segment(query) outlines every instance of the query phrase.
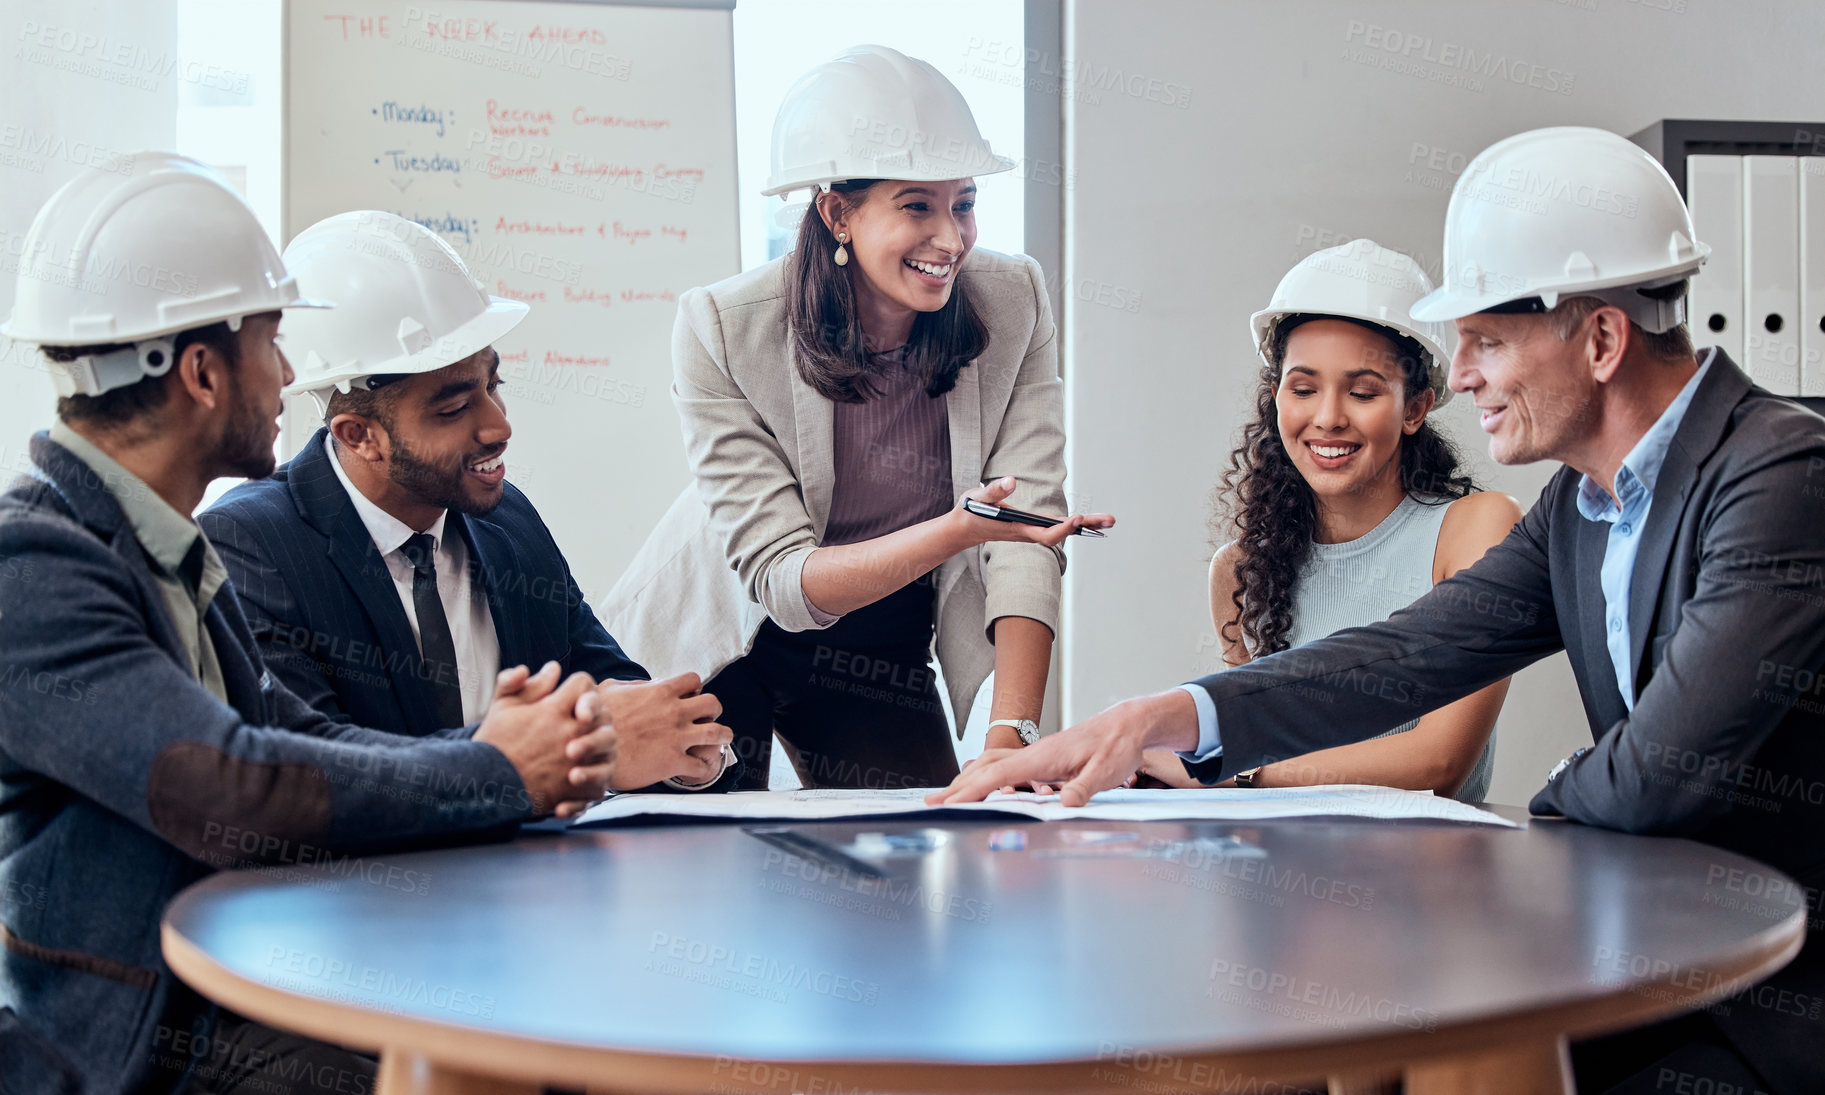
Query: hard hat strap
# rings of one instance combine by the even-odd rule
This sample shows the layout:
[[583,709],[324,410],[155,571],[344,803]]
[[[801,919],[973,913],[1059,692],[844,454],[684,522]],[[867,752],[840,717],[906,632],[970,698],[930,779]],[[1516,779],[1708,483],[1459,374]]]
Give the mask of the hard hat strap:
[[1543,314],[1551,311],[1556,304],[1571,297],[1584,296],[1594,297],[1621,310],[1638,326],[1647,332],[1657,334],[1663,333],[1684,322],[1686,314],[1684,296],[1674,299],[1656,299],[1643,294],[1640,289],[1653,287],[1637,285],[1588,290],[1580,290],[1554,293],[1554,305],[1548,305],[1539,295],[1506,302],[1481,310],[1485,314]]
[[171,370],[176,361],[176,349],[173,341],[166,338],[155,338],[139,342],[132,348],[137,356],[137,364],[144,375],[150,377],[163,376]]
[[148,339],[101,354],[87,354],[68,362],[51,362],[50,371],[59,396],[82,395],[91,397],[136,383],[145,378],[163,376],[175,365],[176,353],[173,339],[160,337]]
[[331,395],[333,388],[308,389],[307,393],[316,405],[319,418],[327,420]]
[[374,391],[408,378],[412,374],[402,373],[380,373],[349,378],[348,386],[368,391]]
[[1642,286],[1628,286],[1594,291],[1582,295],[1591,295],[1624,311],[1634,323],[1648,333],[1661,334],[1685,322],[1685,299],[1683,295],[1674,299],[1655,299],[1641,293]]

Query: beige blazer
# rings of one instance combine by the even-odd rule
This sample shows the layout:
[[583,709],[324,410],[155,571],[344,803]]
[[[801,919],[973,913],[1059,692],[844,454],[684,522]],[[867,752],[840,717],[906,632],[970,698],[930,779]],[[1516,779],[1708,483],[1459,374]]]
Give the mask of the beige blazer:
[[[674,395],[695,480],[669,509],[600,608],[608,628],[628,653],[657,677],[695,670],[706,680],[748,652],[765,618],[792,633],[816,629],[801,588],[801,568],[824,534],[834,480],[833,403],[803,381],[790,355],[782,259],[682,296],[673,341]],[[1056,334],[1040,269],[1032,259],[977,249],[958,272],[991,333],[986,352],[961,371],[947,401],[954,491],[959,495],[1001,475],[1015,475],[1020,483],[1009,505],[1042,512],[1065,514],[1062,397],[1056,362]],[[1006,615],[1030,616],[1057,631],[1064,552],[1032,544],[990,543],[955,556],[939,569],[935,647],[960,732],[994,658],[987,623]]]

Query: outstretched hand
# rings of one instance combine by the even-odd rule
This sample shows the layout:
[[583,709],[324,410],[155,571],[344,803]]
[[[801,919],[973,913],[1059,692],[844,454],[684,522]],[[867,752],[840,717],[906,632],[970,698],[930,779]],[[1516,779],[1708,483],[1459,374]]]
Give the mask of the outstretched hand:
[[948,786],[925,797],[929,805],[948,805],[980,801],[995,791],[1012,786],[1056,786],[1063,806],[1085,806],[1097,791],[1126,785],[1142,765],[1145,749],[1153,744],[1182,749],[1195,748],[1198,735],[1198,720],[1194,703],[1188,694],[1177,691],[1122,702],[1073,727],[1018,750],[1001,749],[987,750]]

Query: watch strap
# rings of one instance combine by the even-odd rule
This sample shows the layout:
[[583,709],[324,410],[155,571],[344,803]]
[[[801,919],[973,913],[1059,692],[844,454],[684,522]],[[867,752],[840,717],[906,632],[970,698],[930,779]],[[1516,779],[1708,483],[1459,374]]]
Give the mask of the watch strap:
[[1015,730],[1024,744],[1031,744],[1039,738],[1037,722],[1030,719],[997,719],[990,722],[987,727],[1007,726]]
[[720,754],[721,764],[715,776],[700,783],[686,783],[679,777],[672,777],[662,781],[664,785],[687,791],[699,791],[712,786],[718,782],[735,763],[736,757],[731,745],[725,743],[721,748]]

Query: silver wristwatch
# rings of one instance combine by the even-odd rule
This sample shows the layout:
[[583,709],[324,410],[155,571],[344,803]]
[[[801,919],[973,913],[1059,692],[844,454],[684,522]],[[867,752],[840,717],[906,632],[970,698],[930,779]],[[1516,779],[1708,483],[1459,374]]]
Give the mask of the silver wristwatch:
[[672,777],[661,781],[664,785],[686,791],[698,791],[715,785],[736,761],[735,753],[730,744],[724,744],[721,748],[721,765],[714,777],[699,783],[690,783],[683,781],[681,777]]
[[1041,735],[1037,723],[1030,719],[1002,719],[995,720],[988,724],[990,728],[997,726],[1008,726],[1015,729],[1023,744],[1030,745],[1036,742]]
[[1582,747],[1560,761],[1552,768],[1547,777],[1548,784],[1555,781],[1563,771],[1585,754],[1591,751],[1591,747]]

